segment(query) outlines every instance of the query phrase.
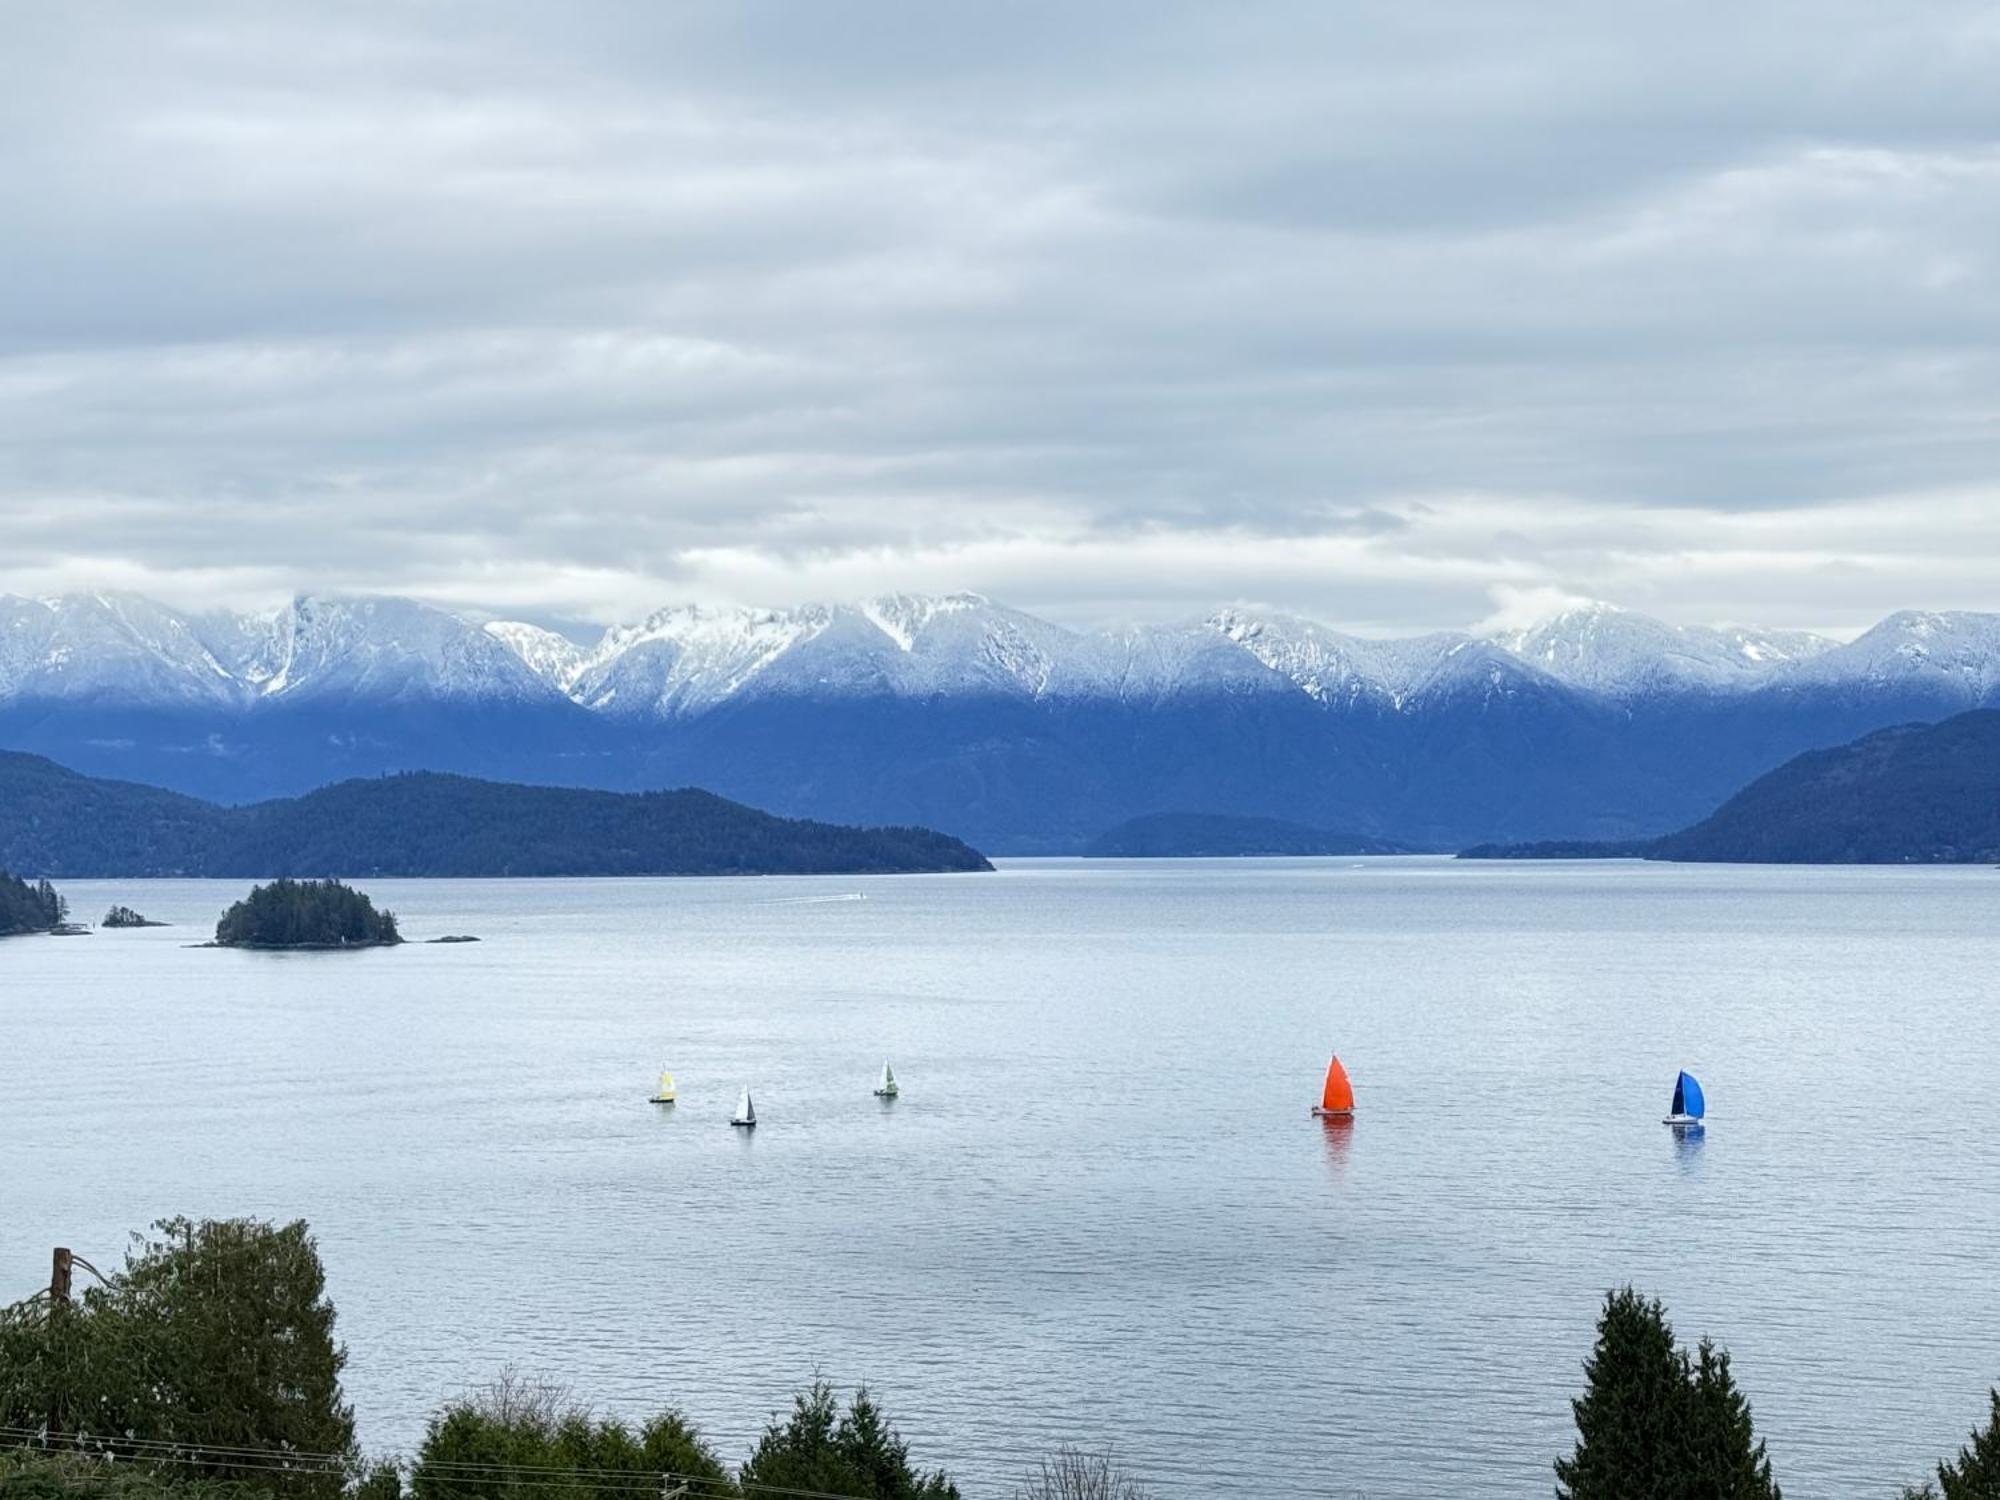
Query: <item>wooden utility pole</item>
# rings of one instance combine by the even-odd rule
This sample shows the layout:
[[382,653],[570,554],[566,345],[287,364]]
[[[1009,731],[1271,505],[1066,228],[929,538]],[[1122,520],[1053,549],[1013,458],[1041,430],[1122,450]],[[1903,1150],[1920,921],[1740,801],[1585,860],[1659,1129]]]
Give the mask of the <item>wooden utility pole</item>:
[[71,1294],[73,1259],[72,1251],[66,1247],[56,1247],[53,1252],[53,1259],[50,1292],[52,1303],[65,1306],[69,1303]]

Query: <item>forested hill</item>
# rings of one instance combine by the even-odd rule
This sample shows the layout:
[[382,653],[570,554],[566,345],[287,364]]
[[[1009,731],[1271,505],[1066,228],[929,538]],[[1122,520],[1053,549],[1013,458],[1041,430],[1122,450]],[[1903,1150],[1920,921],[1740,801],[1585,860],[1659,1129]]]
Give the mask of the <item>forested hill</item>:
[[91,780],[36,756],[0,752],[0,867],[68,877],[176,875],[255,878],[284,875],[403,876],[527,876],[887,873],[989,869],[983,856],[956,838],[922,828],[863,828],[779,818],[696,789],[628,794],[518,785],[427,772],[345,782],[296,798],[228,808],[130,783]]
[[1801,755],[1750,784],[1701,823],[1658,840],[1648,852],[1652,857],[1673,860],[1797,863],[2000,862],[2000,711],[1980,709],[1930,725],[1911,725],[1880,731],[1843,746]]
[[1978,709],[1931,725],[1915,724],[1882,730],[1845,745],[1800,755],[1749,784],[1706,819],[1680,832],[1647,842],[1557,842],[1479,845],[1461,852],[1460,858],[1547,859],[1634,857],[1673,861],[1755,863],[2000,863],[2000,711]]

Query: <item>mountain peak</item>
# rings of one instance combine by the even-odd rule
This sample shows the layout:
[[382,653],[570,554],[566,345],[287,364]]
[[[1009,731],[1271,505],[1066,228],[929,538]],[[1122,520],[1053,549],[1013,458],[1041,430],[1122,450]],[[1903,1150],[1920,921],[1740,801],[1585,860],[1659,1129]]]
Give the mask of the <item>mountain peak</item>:
[[1613,697],[1626,698],[1668,691],[1716,692],[1750,685],[1786,663],[1808,659],[1832,648],[1835,643],[1806,633],[1674,625],[1598,601],[1562,609],[1535,626],[1503,632],[1494,643],[1569,685]]

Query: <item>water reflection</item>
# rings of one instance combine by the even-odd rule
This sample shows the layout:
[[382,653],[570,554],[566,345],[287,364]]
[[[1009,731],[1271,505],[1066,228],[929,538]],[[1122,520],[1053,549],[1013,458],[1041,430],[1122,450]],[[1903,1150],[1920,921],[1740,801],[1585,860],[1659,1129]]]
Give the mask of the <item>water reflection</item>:
[[1705,1142],[1705,1127],[1701,1124],[1671,1126],[1671,1133],[1677,1160],[1684,1171],[1691,1171],[1698,1166]]
[[1353,1115],[1330,1115],[1319,1117],[1329,1161],[1337,1178],[1345,1175],[1354,1123]]

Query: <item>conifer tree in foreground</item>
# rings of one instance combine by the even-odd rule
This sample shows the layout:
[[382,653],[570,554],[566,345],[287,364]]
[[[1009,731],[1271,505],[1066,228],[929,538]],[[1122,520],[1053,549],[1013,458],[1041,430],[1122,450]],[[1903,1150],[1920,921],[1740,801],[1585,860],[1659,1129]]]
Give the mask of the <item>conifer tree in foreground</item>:
[[1599,1322],[1597,1343],[1585,1366],[1587,1389],[1573,1404],[1578,1428],[1577,1448],[1555,1465],[1560,1500],[1781,1500],[1761,1443],[1755,1439],[1749,1406],[1735,1386],[1726,1355],[1704,1340],[1697,1361],[1678,1348],[1660,1301],[1645,1299],[1629,1287],[1608,1294]]
[[[1956,1461],[1939,1464],[1938,1475],[1943,1500],[2000,1500],[2000,1390],[1990,1391],[1990,1415],[1986,1426],[1973,1432],[1968,1446],[1961,1449]],[[1917,1494],[1931,1493],[1927,1487]]]
[[1693,1444],[1690,1494],[1720,1497],[1725,1500],[1778,1500],[1764,1443],[1755,1437],[1749,1403],[1735,1386],[1727,1353],[1703,1338],[1691,1371],[1691,1420],[1688,1431]]

